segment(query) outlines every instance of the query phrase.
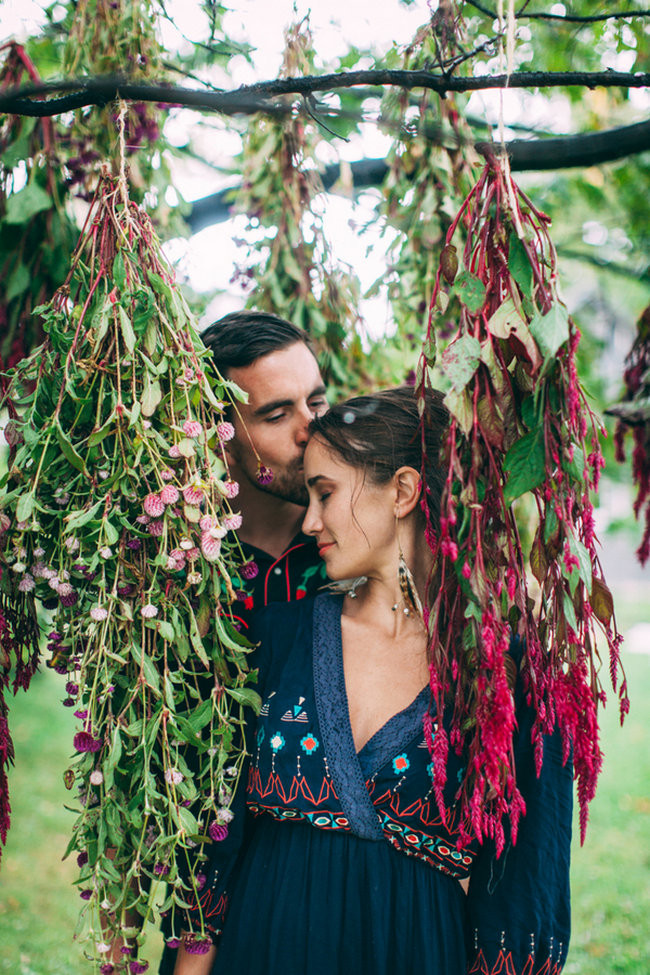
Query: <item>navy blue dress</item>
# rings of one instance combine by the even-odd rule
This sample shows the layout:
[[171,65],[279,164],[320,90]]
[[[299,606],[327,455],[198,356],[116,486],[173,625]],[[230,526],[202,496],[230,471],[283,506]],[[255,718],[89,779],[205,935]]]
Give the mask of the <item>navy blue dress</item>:
[[[516,848],[508,846],[498,861],[489,843],[457,849],[457,830],[453,813],[443,825],[432,792],[432,767],[421,724],[430,696],[426,687],[406,709],[393,717],[356,754],[351,730],[344,680],[340,623],[342,597],[323,595],[296,604],[271,606],[260,615],[255,624],[263,705],[251,737],[248,784],[226,841],[213,844],[211,867],[200,901],[218,952],[212,975],[394,975],[395,971],[431,975],[463,975],[467,972],[556,975],[561,970],[568,946],[568,855],[571,814],[571,771],[562,765],[560,753],[547,747],[541,779],[532,774],[532,748],[519,747],[518,771],[529,807]],[[458,756],[450,755],[448,771],[449,802],[464,772]],[[471,877],[468,897],[458,881]]]

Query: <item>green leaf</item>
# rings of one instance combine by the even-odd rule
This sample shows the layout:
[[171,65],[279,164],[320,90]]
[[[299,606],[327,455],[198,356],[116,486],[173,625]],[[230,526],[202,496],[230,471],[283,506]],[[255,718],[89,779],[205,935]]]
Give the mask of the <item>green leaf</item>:
[[84,461],[64,432],[57,417],[55,420],[55,430],[57,438],[63,454],[70,464],[76,469],[86,474],[87,473]]
[[194,613],[188,601],[187,604],[189,615],[189,632],[191,645],[198,658],[204,665],[207,669],[211,668],[209,662]]
[[529,329],[535,340],[545,360],[553,359],[562,345],[569,341],[569,322],[567,309],[557,301],[552,306],[548,313],[542,316],[538,313],[534,316],[529,325]]
[[120,320],[120,325],[123,338],[125,345],[129,352],[133,353],[136,343],[136,337],[129,316],[122,306],[118,305],[118,312]]
[[152,381],[146,372],[145,385],[143,394],[140,402],[142,415],[146,417],[153,415],[162,398],[162,390],[160,384],[157,380]]
[[121,250],[116,256],[113,263],[113,279],[120,292],[124,290],[126,283],[126,270],[123,256]]
[[1,154],[0,159],[7,170],[14,169],[20,161],[28,159],[31,154],[30,149],[30,136],[38,119],[25,117],[21,120],[20,127],[20,134]]
[[456,421],[466,437],[471,430],[473,425],[473,414],[472,401],[466,389],[459,392],[453,389],[444,397],[444,404]]
[[577,622],[574,605],[570,596],[565,590],[563,593],[563,605],[564,613],[568,626],[570,626],[573,632],[577,634],[578,630]]
[[231,697],[243,705],[251,707],[257,714],[261,707],[261,697],[257,692],[250,688],[230,688],[226,687],[225,690]]
[[25,522],[31,515],[33,511],[35,502],[32,494],[25,494],[20,497],[17,503],[16,510],[16,522]]
[[159,620],[157,623],[157,629],[163,639],[172,642],[175,638],[175,631],[173,625],[169,621]]
[[507,504],[511,504],[514,500],[523,494],[540,486],[546,477],[544,436],[543,428],[539,427],[525,435],[512,446],[504,458],[503,467],[510,475],[504,490],[504,498]]
[[66,527],[66,532],[83,526],[96,517],[100,509],[105,501],[100,500],[90,507],[71,512],[65,517]]
[[159,694],[160,692],[160,676],[150,657],[145,652],[141,659],[141,664],[143,672],[147,685],[155,692]]
[[572,555],[576,556],[579,562],[578,569],[578,573],[580,578],[586,586],[588,592],[590,593],[592,588],[592,568],[590,555],[584,544],[571,533],[568,536],[569,547]]
[[478,278],[466,271],[462,271],[456,278],[454,283],[453,290],[458,296],[460,300],[468,309],[472,313],[478,312],[482,307],[485,300],[486,290],[484,285]]
[[7,200],[4,223],[14,225],[19,225],[27,223],[38,213],[53,207],[52,197],[35,182],[33,181],[17,193],[11,194]]
[[479,341],[472,336],[465,334],[454,340],[445,350],[442,355],[442,366],[446,375],[457,392],[461,392],[474,375],[479,364],[481,353],[481,346]]
[[31,280],[31,276],[27,267],[21,263],[17,264],[7,282],[6,290],[4,298],[5,302],[10,302],[14,298],[28,290]]
[[530,294],[532,287],[532,269],[528,255],[522,242],[514,231],[510,234],[509,241],[508,264],[509,271],[521,290],[522,294],[526,295]]

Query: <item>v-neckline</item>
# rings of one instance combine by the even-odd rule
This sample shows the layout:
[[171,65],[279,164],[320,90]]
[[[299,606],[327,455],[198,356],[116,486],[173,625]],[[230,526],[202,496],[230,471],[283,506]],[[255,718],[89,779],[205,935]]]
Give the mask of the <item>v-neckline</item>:
[[[422,731],[421,717],[425,711],[428,688],[423,688],[408,707],[390,717],[357,752],[353,738],[343,666],[341,616],[343,595],[318,595],[314,602],[313,665],[316,700],[319,722],[339,800],[354,832],[370,839],[379,839],[382,835],[377,813],[368,792],[366,781],[387,762],[393,758]],[[373,771],[366,775],[366,759],[372,760]]]

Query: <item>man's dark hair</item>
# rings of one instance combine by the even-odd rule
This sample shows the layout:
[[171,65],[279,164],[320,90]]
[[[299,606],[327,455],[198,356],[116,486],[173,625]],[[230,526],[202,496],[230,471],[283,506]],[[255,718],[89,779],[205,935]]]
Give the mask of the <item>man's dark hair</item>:
[[315,355],[314,349],[307,333],[289,322],[271,313],[247,310],[227,314],[207,327],[201,334],[202,341],[212,351],[215,368],[226,379],[231,369],[248,366],[263,356],[301,342]]

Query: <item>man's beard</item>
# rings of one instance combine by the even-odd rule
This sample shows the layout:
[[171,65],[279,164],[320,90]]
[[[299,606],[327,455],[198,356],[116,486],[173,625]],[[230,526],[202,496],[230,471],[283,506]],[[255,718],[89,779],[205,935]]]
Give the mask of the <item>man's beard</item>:
[[259,490],[303,507],[307,507],[309,502],[309,495],[304,481],[303,464],[303,459],[301,456],[280,471],[274,470],[273,480],[266,484],[260,483],[256,477],[251,477],[248,471],[248,476]]

